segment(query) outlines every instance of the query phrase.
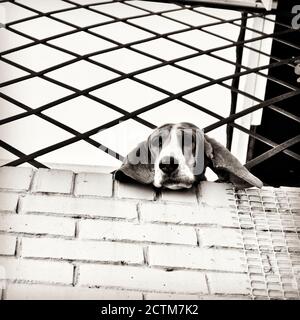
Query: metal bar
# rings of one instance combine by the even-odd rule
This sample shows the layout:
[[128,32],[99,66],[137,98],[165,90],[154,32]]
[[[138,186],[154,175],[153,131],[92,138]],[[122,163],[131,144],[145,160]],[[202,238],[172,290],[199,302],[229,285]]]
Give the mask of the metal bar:
[[297,136],[292,138],[282,143],[276,147],[274,147],[270,150],[249,161],[245,166],[249,169],[255,166],[281,152],[287,148],[296,144],[300,142],[300,135]]
[[217,128],[223,125],[233,121],[246,115],[262,108],[267,107],[274,104],[275,103],[282,101],[295,96],[300,95],[300,89],[297,91],[289,92],[276,97],[272,98],[254,106],[242,111],[235,114],[227,118],[216,123],[206,127],[204,130],[206,132],[212,131],[212,130]]
[[[241,67],[243,54],[243,46],[241,45],[237,45],[236,48],[236,64],[235,73],[239,73],[241,71]],[[231,115],[236,113],[238,95],[236,91],[231,90],[231,103],[230,112],[229,114]],[[246,25],[246,23],[247,13],[243,12],[241,17],[245,18],[240,28],[240,32],[237,41],[239,43],[245,40],[245,28],[242,27]],[[233,127],[228,125],[227,126],[226,130],[227,134],[227,139],[226,146],[228,150],[231,150],[233,134]],[[240,79],[241,78],[237,77],[232,80],[232,87],[238,89],[239,87]]]
[[[24,157],[25,155],[25,154],[14,147],[10,145],[2,140],[0,140],[0,147],[1,147],[13,154],[20,158]],[[29,160],[28,163],[37,168],[48,168],[48,167],[41,163],[35,160]]]
[[274,106],[270,106],[269,108],[276,112],[277,112],[299,123],[300,123],[300,117],[297,116],[285,110],[284,110],[281,108]]

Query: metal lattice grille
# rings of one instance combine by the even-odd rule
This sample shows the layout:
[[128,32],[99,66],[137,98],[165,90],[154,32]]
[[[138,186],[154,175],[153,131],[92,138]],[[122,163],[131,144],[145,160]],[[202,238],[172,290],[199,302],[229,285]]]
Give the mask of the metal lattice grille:
[[[75,1],[64,0],[51,2],[48,9],[31,6],[29,0],[15,1],[2,1],[3,5],[12,5],[25,12],[25,17],[8,22],[2,30],[8,30],[14,35],[25,37],[25,43],[17,47],[7,48],[0,53],[0,61],[18,69],[25,74],[0,82],[0,97],[6,101],[15,105],[23,111],[0,120],[2,126],[34,115],[67,132],[69,137],[28,153],[22,151],[8,141],[2,140],[0,146],[18,158],[5,165],[17,166],[27,162],[36,167],[46,167],[38,158],[51,152],[78,142],[83,141],[116,158],[122,160],[124,155],[96,140],[93,135],[118,125],[122,122],[130,119],[152,130],[156,125],[142,117],[142,114],[175,100],[179,101],[214,118],[215,122],[205,127],[205,133],[223,126],[227,126],[227,147],[231,145],[233,127],[269,146],[270,150],[249,162],[248,167],[252,167],[280,152],[299,161],[300,157],[297,153],[289,149],[300,141],[300,135],[279,144],[244,127],[234,121],[264,108],[270,108],[274,111],[299,122],[299,118],[276,104],[298,96],[300,92],[294,73],[295,62],[300,59],[300,46],[285,37],[299,35],[299,31],[286,24],[274,21],[274,13],[262,12],[240,12],[239,17],[226,19],[206,12],[197,3],[192,6],[182,3],[158,5],[156,10],[150,9],[146,1],[107,1],[95,2],[79,0]],[[121,115],[109,121],[83,131],[76,130],[72,126],[51,117],[46,112],[58,105],[77,97],[85,97],[110,109],[115,111]],[[153,90],[162,96],[145,106],[138,106],[133,110],[125,109],[94,94],[95,90],[114,85],[124,79],[134,80],[138,84]],[[35,48],[41,44],[69,55],[68,60],[37,71],[11,60],[8,56],[23,49]],[[37,78],[65,90],[62,94],[34,107],[10,93],[10,87]],[[210,87],[217,84],[231,92],[232,104],[229,116],[225,117],[207,107],[188,99],[187,95]],[[97,60],[95,56],[105,53],[114,54],[117,50],[125,48],[148,59],[156,59],[154,64],[127,72]],[[277,84],[285,90],[285,94],[275,95],[265,101],[239,88],[239,79],[250,74],[255,74]],[[214,78],[179,63],[202,56],[206,56],[235,68],[235,72]],[[172,91],[155,81],[148,80],[147,75],[165,67],[171,67],[175,74],[179,76],[177,81],[181,81],[180,75],[184,74],[195,79],[193,86]],[[65,46],[55,44],[55,40],[68,36],[76,36],[80,32],[106,44],[103,49],[85,53],[72,51]],[[154,55],[142,50],[137,46],[158,39],[168,40],[172,45],[179,45],[192,53],[169,59],[162,58],[160,54]],[[99,72],[99,81],[83,87],[75,82],[64,82],[63,72],[69,72],[79,64],[83,68],[91,68],[90,72]],[[277,57],[254,47],[250,44],[265,39],[270,39],[294,50],[296,55],[286,58]],[[177,38],[178,35],[184,37],[195,30],[222,40],[225,44],[203,50],[199,46]],[[248,49],[270,59],[270,63],[253,68],[242,64],[241,54],[242,49]],[[258,17],[270,22],[274,22],[280,29],[268,34],[249,27],[247,22]],[[239,28],[239,38],[234,40],[205,28],[229,26]],[[36,36],[36,32],[26,32],[26,22],[36,22],[36,31],[42,21],[49,23],[48,33],[42,36]],[[268,74],[268,70],[286,66],[291,74],[291,80],[288,82]],[[236,99],[240,95],[255,101],[255,105],[243,111],[236,112]],[[118,36],[108,37],[105,30],[118,26],[128,30],[127,39]],[[235,48],[238,56],[234,59],[224,58],[218,51]],[[149,16],[165,23],[165,30],[158,30],[157,25],[146,23]],[[91,22],[89,26],[80,25],[81,14],[91,15]],[[114,7],[108,8],[108,4],[124,6],[124,15],[114,11]],[[199,18],[199,24],[184,18],[187,12]],[[244,37],[247,31],[255,31],[255,36],[250,38]],[[54,78],[50,72],[60,72],[60,77]],[[74,14],[74,19],[69,19],[68,13]],[[134,28],[135,35],[130,34]]]
[[228,195],[232,204],[231,206],[242,236],[245,256],[251,288],[251,293],[253,298],[266,299],[299,299],[300,287],[300,281],[299,272],[300,264],[299,255],[300,241],[299,237],[300,219],[299,189],[295,188],[289,188],[269,189],[265,188],[262,190],[252,190],[250,189],[236,192],[233,190],[228,189]]

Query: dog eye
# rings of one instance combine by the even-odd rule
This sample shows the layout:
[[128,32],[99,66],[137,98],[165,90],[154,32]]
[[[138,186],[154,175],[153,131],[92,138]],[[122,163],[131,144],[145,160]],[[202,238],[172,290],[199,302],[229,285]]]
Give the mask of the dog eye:
[[161,136],[158,136],[154,137],[151,141],[152,146],[155,147],[162,148],[162,138]]

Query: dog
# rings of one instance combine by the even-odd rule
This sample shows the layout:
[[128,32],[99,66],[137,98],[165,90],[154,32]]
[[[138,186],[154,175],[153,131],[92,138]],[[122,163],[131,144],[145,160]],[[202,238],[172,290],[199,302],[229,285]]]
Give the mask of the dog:
[[152,185],[158,189],[165,188],[174,190],[181,189],[188,189],[202,181],[206,180],[205,173],[207,167],[211,168],[218,176],[217,182],[230,182],[238,189],[256,186],[260,189],[263,185],[262,181],[250,173],[229,150],[215,140],[205,135],[203,131],[191,123],[183,122],[175,124],[168,123],[154,130],[150,136],[127,155],[120,168],[114,172],[115,179],[121,181],[136,181],[140,183]]

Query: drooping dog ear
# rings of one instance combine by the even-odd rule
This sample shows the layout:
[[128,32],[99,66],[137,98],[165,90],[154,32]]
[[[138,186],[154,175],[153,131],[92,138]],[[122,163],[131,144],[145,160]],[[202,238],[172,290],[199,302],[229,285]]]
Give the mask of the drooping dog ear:
[[114,176],[116,180],[127,182],[126,181],[134,180],[144,184],[151,184],[154,179],[154,167],[151,160],[151,156],[149,154],[148,141],[143,141],[133,150],[127,155],[120,168],[114,172]]
[[226,182],[230,182],[234,184],[236,188],[245,188],[254,186],[260,188],[263,186],[263,182],[250,173],[229,150],[215,140],[205,135],[205,154],[208,159],[208,165],[218,176],[220,181]]

